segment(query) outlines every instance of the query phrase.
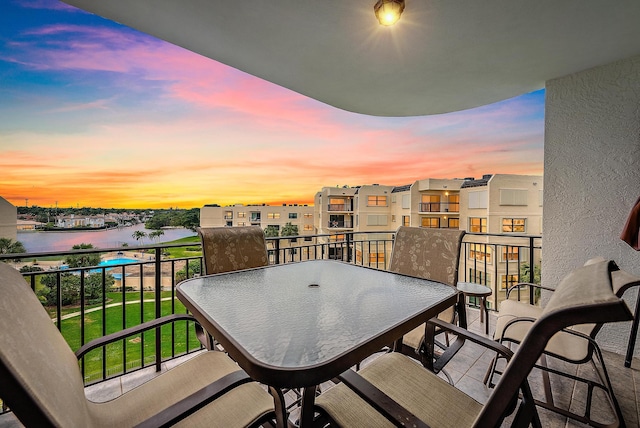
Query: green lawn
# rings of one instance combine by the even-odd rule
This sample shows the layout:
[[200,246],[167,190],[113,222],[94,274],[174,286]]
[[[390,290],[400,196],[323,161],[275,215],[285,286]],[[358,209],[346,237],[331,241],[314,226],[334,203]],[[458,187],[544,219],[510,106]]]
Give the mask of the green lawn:
[[[103,331],[103,313],[102,309],[86,313],[84,319],[84,341],[81,340],[81,318],[77,316],[62,321],[61,331],[73,351],[77,350],[82,344],[103,336],[156,318],[154,302],[143,302],[143,315],[141,315],[140,292],[108,292],[106,304],[122,303],[123,299],[132,303],[115,307],[107,308],[104,314],[106,321]],[[142,359],[147,366],[155,361],[155,330],[139,335],[132,336],[123,341],[109,345],[105,348],[104,357],[102,349],[94,350],[84,357],[84,368],[85,382],[90,383],[101,379],[103,374],[103,359],[106,363],[106,377],[124,372],[124,366],[129,371],[142,365]],[[164,359],[183,354],[187,351],[199,348],[200,344],[195,335],[193,323],[181,322],[161,327],[161,354]],[[164,249],[167,258],[179,258],[201,256],[202,252],[199,246],[200,240],[197,235],[163,243],[164,244],[195,244],[191,246]],[[161,316],[173,313],[186,313],[184,306],[176,299],[161,302]],[[79,306],[61,308],[61,316],[80,312]],[[142,300],[155,300],[155,292],[143,292]],[[85,311],[95,308],[101,308],[103,304],[85,305]],[[56,315],[56,308],[46,308],[53,319]],[[171,298],[171,291],[162,291],[162,298]],[[45,257],[38,260],[60,260],[62,257]],[[42,288],[39,275],[36,281],[36,289]],[[176,309],[172,311],[172,303]]]
[[198,256],[203,255],[199,245],[200,244],[200,240],[199,236],[193,236],[191,237],[187,237],[172,241],[163,243],[166,244],[177,244],[181,243],[188,244],[192,243],[196,244],[192,247],[190,246],[184,247],[170,248],[164,249],[165,253],[168,253],[170,258],[182,258],[187,257]]
[[[106,323],[103,332],[103,311],[99,310],[85,314],[84,322],[85,330],[85,343],[91,340],[141,323],[155,318],[155,302],[144,302],[144,313],[141,317],[140,303],[126,304],[123,312],[123,305],[106,309]],[[105,348],[107,376],[124,372],[125,364],[128,371],[140,367],[143,359],[146,364],[152,363],[155,359],[155,330],[132,336],[123,341],[109,345]],[[162,344],[161,353],[163,359],[169,358],[175,355],[183,354],[189,349],[197,349],[200,345],[195,335],[193,324],[182,321],[172,325],[166,325],[161,328],[161,340]],[[85,382],[89,383],[102,378],[103,352],[100,348],[85,355],[84,364]],[[62,333],[72,349],[77,350],[81,345],[81,317],[75,317],[62,321]],[[172,301],[161,301],[162,316],[172,314]],[[177,299],[173,302],[175,306],[175,313],[186,313],[184,306]],[[126,293],[133,295],[133,300],[139,299],[139,293]],[[187,349],[187,334],[189,343]],[[172,336],[174,345],[172,350]],[[123,317],[126,322],[123,326]],[[128,294],[126,300],[130,300]]]

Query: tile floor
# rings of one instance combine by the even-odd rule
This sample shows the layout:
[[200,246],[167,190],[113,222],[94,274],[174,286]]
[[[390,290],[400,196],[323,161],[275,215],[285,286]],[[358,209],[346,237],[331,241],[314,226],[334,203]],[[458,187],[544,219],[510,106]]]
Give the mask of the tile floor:
[[[484,403],[492,391],[483,384],[484,375],[494,354],[477,345],[467,342],[455,358],[447,365],[446,369],[457,387],[480,402]],[[622,410],[627,427],[635,427],[640,425],[640,359],[636,357],[630,369],[623,366],[623,356],[605,352],[605,359],[618,401]],[[87,397],[94,401],[106,401],[127,391],[157,375],[152,367],[115,379],[86,388]],[[559,380],[552,374],[551,382],[556,404],[575,411],[584,408],[586,391],[568,380]],[[587,426],[544,409],[538,409],[543,427],[562,428],[582,427]],[[598,421],[609,422],[611,414],[610,408],[604,398],[596,394],[592,416]],[[479,334],[484,334],[484,326],[480,323],[478,310],[469,309],[469,329]],[[530,383],[535,397],[541,397],[543,392],[540,372],[536,370],[530,376]],[[21,427],[22,425],[10,414],[0,415],[0,427],[5,428]],[[169,369],[180,363],[182,359],[176,359],[164,364],[164,369]],[[581,375],[593,370],[586,364],[579,368]],[[490,330],[492,333],[496,317],[492,314],[490,318]],[[556,368],[558,363],[548,359],[549,366]],[[290,393],[286,396],[289,401],[294,400],[294,395]],[[297,413],[293,410],[291,420],[295,419]],[[327,388],[331,384],[325,384],[320,388]]]

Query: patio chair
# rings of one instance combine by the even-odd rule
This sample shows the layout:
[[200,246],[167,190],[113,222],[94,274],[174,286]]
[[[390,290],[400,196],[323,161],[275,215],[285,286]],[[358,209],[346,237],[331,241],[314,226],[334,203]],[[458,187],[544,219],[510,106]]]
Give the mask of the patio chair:
[[[458,281],[458,270],[461,244],[465,231],[460,230],[410,227],[402,226],[397,229],[390,265],[389,271],[411,276],[434,280],[455,287]],[[402,347],[399,351],[411,357],[419,359],[431,368],[431,362],[425,361],[425,326],[420,326],[402,337]],[[433,368],[436,372],[447,362],[464,343],[462,339],[449,345],[448,332],[445,345],[439,345],[450,350]],[[463,295],[457,305],[458,316],[461,327],[466,328],[466,318],[464,298]],[[437,316],[441,320],[452,323],[456,317],[456,309],[452,306]]]
[[8,265],[0,262],[0,288],[3,292],[0,304],[0,395],[24,426],[93,427],[165,426],[176,423],[183,426],[256,426],[269,420],[278,419],[281,427],[285,420],[283,415],[276,417],[273,397],[259,385],[255,383],[223,352],[205,351],[172,369],[161,373],[147,382],[112,400],[102,403],[86,400],[82,376],[77,359],[88,351],[176,320],[194,320],[189,315],[174,315],[158,319],[103,337],[80,348],[75,355],[21,274]]
[[260,226],[248,226],[244,227],[225,227],[197,228],[202,244],[204,263],[204,271],[207,275],[252,268],[267,266],[269,262],[264,233]]
[[346,371],[340,377],[342,382],[321,394],[316,401],[321,420],[336,426],[365,426],[374,428],[395,426],[461,427],[496,427],[501,425],[506,417],[517,408],[511,426],[541,426],[527,381],[527,377],[550,339],[561,329],[577,324],[600,323],[631,320],[632,316],[625,302],[613,293],[610,274],[615,264],[605,261],[577,269],[563,279],[538,319],[534,321],[515,354],[502,344],[434,318],[428,324],[435,324],[504,355],[509,361],[501,378],[484,405],[475,400],[407,357],[396,352],[382,355],[358,372]]
[[[621,411],[615,396],[601,351],[595,339],[603,324],[599,323],[588,323],[567,328],[555,335],[549,342],[535,367],[541,370],[544,389],[544,400],[534,400],[537,405],[581,422],[598,426],[598,422],[593,420],[591,410],[596,388],[604,392],[617,420],[611,425],[615,426],[623,420]],[[504,344],[520,344],[536,320],[545,312],[543,308],[526,303],[508,299],[512,291],[527,287],[554,292],[552,288],[530,283],[518,283],[507,289],[506,298],[499,307],[494,339]],[[584,413],[580,414],[570,411],[555,404],[549,377],[550,373],[584,383],[588,391]],[[575,365],[590,363],[598,380],[582,377],[552,368],[547,363],[547,356]],[[617,266],[611,271],[612,290],[615,295],[621,298],[624,292],[631,286],[640,285],[640,278],[617,268]],[[486,373],[484,383],[492,388],[494,375],[502,373],[497,368],[499,358],[496,355]],[[605,261],[601,256],[585,262],[585,266]]]

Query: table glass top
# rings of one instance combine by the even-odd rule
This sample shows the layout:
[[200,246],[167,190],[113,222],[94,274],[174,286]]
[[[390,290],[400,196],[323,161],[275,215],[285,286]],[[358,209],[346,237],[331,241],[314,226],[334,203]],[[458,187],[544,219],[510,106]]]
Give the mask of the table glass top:
[[267,268],[191,279],[179,284],[180,295],[186,298],[248,353],[263,364],[282,367],[301,367],[322,363],[424,311],[429,307],[451,297],[457,292],[451,287],[438,283],[332,261],[321,260],[280,265]]

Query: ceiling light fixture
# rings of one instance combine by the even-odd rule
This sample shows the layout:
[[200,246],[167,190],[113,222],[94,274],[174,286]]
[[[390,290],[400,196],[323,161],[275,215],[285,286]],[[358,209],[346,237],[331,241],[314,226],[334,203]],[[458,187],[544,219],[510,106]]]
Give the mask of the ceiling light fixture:
[[386,26],[390,26],[394,24],[399,20],[402,13],[405,7],[405,0],[378,0],[374,6],[374,12],[380,24]]

